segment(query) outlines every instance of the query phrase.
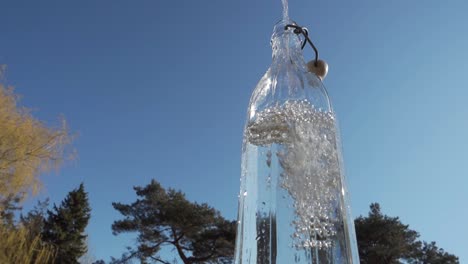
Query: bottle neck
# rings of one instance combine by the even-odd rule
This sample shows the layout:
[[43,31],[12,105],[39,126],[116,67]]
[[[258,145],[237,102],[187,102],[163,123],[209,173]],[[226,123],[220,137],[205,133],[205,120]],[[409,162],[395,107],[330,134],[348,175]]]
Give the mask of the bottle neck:
[[285,29],[285,26],[293,23],[293,21],[287,20],[283,20],[275,25],[273,33],[271,40],[272,50],[273,50],[272,55],[273,63],[289,62],[293,61],[303,61],[302,55],[301,42],[299,36],[293,32],[293,29]]

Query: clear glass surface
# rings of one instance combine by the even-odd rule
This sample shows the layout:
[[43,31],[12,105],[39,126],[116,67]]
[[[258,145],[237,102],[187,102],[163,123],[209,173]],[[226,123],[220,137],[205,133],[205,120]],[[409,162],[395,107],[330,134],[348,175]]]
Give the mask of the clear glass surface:
[[285,30],[285,25],[294,22],[284,20],[276,24],[272,38],[273,61],[271,66],[259,82],[252,95],[249,106],[242,151],[242,168],[235,259],[235,264],[259,263],[263,264],[276,263],[280,264],[295,263],[359,263],[353,220],[350,214],[348,196],[344,178],[337,122],[326,91],[319,78],[307,70],[301,50],[301,41],[292,29]]

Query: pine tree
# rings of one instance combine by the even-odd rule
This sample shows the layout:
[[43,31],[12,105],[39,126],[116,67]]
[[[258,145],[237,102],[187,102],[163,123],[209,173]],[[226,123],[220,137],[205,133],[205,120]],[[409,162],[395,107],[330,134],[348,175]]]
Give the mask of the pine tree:
[[78,188],[70,191],[59,207],[54,205],[53,211],[47,211],[48,216],[44,223],[43,240],[56,246],[57,254],[54,263],[67,264],[73,264],[78,263],[78,259],[87,252],[86,239],[84,232],[90,218],[90,210],[87,194],[82,183]]
[[403,263],[418,264],[459,264],[458,257],[446,252],[437,246],[435,242],[429,243],[418,240],[419,233],[409,228],[409,225],[404,225],[398,217],[390,217],[382,213],[378,203],[373,203],[370,207],[370,211],[367,217],[360,216],[355,221],[356,232],[361,264],[372,264],[376,263],[383,264],[399,264]]
[[438,247],[435,242],[428,243],[424,241],[419,251],[418,258],[414,261],[409,263],[420,264],[460,264],[458,257],[449,253],[445,252],[444,249]]
[[171,189],[164,189],[157,181],[153,180],[146,187],[134,187],[138,198],[133,204],[113,203],[113,207],[125,217],[113,223],[112,228],[114,234],[133,232],[139,233],[136,248],[130,248],[128,253],[123,255],[120,259],[115,259],[110,263],[128,263],[131,259],[138,260],[142,263],[159,263],[168,264],[173,262],[158,254],[162,248],[172,249],[178,254],[183,264],[217,264],[232,263],[234,253],[235,231],[236,223],[225,219],[221,216],[220,212],[206,204],[200,204],[187,200],[184,193]]

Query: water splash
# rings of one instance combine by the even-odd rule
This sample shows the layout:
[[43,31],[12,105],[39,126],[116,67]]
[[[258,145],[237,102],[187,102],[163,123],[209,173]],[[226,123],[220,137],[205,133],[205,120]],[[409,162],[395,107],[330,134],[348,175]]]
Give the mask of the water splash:
[[288,7],[288,0],[282,0],[283,10],[283,21],[287,21],[289,20]]

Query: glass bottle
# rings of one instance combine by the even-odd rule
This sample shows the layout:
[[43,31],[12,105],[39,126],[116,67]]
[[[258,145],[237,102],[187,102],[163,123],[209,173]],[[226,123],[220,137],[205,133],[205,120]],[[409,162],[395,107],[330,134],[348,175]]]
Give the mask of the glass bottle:
[[337,123],[328,95],[320,79],[308,70],[303,58],[300,37],[285,26],[294,22],[287,20],[282,20],[275,26],[272,38],[273,59],[272,64],[255,89],[250,99],[242,149],[242,171],[239,204],[235,259],[235,264],[254,264],[323,263],[358,264],[359,260],[353,222],[350,213],[342,165],[341,152]]

